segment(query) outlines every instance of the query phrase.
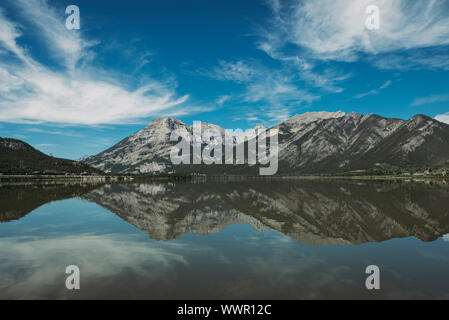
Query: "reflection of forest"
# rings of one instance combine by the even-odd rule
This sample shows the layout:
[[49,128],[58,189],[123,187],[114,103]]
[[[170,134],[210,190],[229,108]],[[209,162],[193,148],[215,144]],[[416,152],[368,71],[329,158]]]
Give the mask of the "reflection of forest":
[[85,184],[41,184],[37,185],[31,184],[27,184],[23,185],[4,185],[0,187],[0,222],[8,222],[12,220],[18,220],[37,208],[49,202],[77,197],[100,186],[97,185]]

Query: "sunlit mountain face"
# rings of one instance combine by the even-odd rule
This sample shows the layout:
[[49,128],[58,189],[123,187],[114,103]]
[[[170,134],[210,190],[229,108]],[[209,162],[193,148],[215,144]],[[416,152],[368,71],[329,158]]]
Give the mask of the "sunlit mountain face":
[[[446,257],[449,249],[445,234],[449,234],[449,186],[443,182],[302,181],[242,182],[209,181],[205,183],[160,184],[44,185],[3,186],[1,190],[0,231],[1,254],[0,267],[0,297],[5,298],[217,298],[426,298],[447,298],[447,287],[443,275],[448,265]],[[78,263],[84,275],[83,288],[77,296],[59,287],[64,278],[65,266]],[[370,295],[364,286],[364,268],[370,264],[379,265],[383,271],[383,291]]]
[[[334,112],[311,112],[303,115],[297,115],[269,129],[264,127],[257,129],[268,137],[273,130],[277,133],[279,142],[278,150],[279,166],[274,174],[288,175],[335,173],[371,169],[381,165],[391,166],[398,169],[424,167],[449,167],[449,125],[422,115],[416,116],[407,121],[381,117],[377,115],[365,115],[354,113]],[[83,159],[84,163],[109,173],[155,174],[168,173],[188,173],[197,172],[213,174],[257,174],[258,167],[250,166],[246,160],[244,165],[225,165],[226,143],[226,135],[230,132],[214,124],[202,123],[202,131],[212,128],[218,132],[221,139],[218,143],[222,156],[220,165],[173,165],[171,151],[178,143],[172,139],[173,132],[183,130],[186,135],[192,135],[193,127],[173,118],[162,118],[153,121],[146,127],[99,154]],[[246,142],[239,142],[233,135],[233,143],[237,149],[240,144],[247,155],[249,151],[248,144],[256,139],[246,138]],[[208,144],[202,142],[202,151]]]

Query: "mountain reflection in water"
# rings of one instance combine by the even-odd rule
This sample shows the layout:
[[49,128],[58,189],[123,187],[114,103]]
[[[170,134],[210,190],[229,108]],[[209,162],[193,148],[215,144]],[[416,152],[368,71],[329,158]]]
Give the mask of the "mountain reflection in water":
[[248,224],[257,230],[274,229],[295,240],[313,245],[346,244],[351,243],[380,242],[395,238],[416,237],[423,241],[433,241],[449,233],[449,186],[438,183],[377,182],[311,181],[307,180],[295,183],[285,182],[244,182],[232,183],[214,182],[203,184],[130,184],[93,186],[89,185],[3,187],[0,196],[0,222],[20,218],[44,203],[74,197],[79,197],[98,204],[140,229],[148,233],[151,238],[166,241],[182,237],[186,233],[195,233],[204,236],[218,232],[231,225],[238,224]]
[[[93,298],[246,299],[384,298],[449,298],[449,281],[445,275],[449,262],[449,244],[445,235],[449,233],[449,186],[443,182],[426,183],[386,181],[382,182],[305,180],[258,182],[254,181],[163,184],[143,184],[6,185],[0,186],[0,298]],[[65,267],[71,264],[81,265],[83,291],[70,292],[65,289]],[[382,290],[373,293],[365,289],[365,267],[370,264],[379,265],[382,271]]]

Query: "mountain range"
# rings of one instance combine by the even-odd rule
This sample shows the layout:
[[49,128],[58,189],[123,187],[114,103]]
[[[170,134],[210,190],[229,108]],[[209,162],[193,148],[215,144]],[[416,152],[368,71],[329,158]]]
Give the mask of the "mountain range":
[[[392,166],[402,168],[434,166],[445,166],[449,164],[449,125],[435,120],[424,115],[418,115],[408,120],[386,118],[372,114],[345,113],[341,112],[313,112],[297,115],[273,127],[279,131],[279,167],[278,174],[285,175],[351,172],[358,170],[367,170],[380,166]],[[188,165],[174,166],[170,159],[170,152],[176,143],[169,140],[171,132],[178,129],[185,130],[191,134],[194,128],[175,118],[162,118],[153,121],[146,127],[99,154],[82,160],[87,164],[108,173],[128,173],[143,174],[200,172],[204,173],[257,174],[259,166],[239,165]],[[224,138],[225,129],[212,124],[202,123],[202,130],[212,128],[218,130]],[[244,148],[247,150],[247,141]]]

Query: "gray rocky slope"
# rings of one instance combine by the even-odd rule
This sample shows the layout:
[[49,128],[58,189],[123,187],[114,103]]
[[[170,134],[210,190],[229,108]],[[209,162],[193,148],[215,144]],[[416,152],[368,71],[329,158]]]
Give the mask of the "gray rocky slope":
[[[406,120],[385,118],[378,115],[336,112],[312,112],[293,117],[275,126],[279,131],[279,174],[324,173],[344,172],[371,168],[379,164],[387,164],[401,167],[445,165],[449,163],[449,125],[442,123],[423,115],[418,115],[407,121]],[[192,133],[192,127],[179,120],[171,118],[163,118],[152,121],[148,126],[123,140],[109,149],[97,155],[84,159],[85,163],[107,172],[120,173],[166,173],[192,171],[210,173],[239,173],[252,172],[248,166],[205,166],[173,166],[170,157],[170,152],[176,143],[170,141],[171,131],[184,128],[188,133]],[[224,134],[225,130],[215,125],[202,123],[202,130],[213,128]]]

